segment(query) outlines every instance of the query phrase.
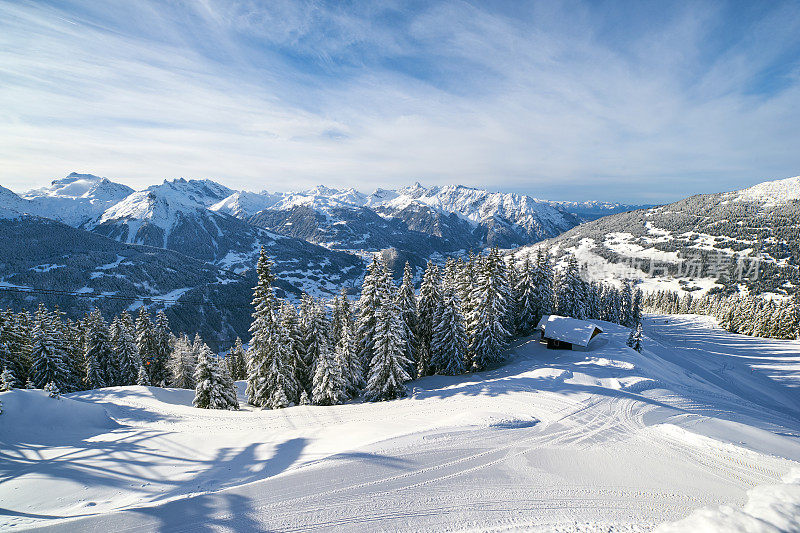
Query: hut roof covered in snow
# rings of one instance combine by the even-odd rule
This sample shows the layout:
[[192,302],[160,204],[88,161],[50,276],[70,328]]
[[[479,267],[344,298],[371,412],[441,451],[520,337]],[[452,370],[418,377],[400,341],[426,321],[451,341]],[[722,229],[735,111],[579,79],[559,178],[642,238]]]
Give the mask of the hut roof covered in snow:
[[593,337],[603,332],[603,330],[593,323],[588,321],[555,315],[544,315],[536,327],[543,333],[543,337],[547,339],[552,339],[580,346],[587,346]]

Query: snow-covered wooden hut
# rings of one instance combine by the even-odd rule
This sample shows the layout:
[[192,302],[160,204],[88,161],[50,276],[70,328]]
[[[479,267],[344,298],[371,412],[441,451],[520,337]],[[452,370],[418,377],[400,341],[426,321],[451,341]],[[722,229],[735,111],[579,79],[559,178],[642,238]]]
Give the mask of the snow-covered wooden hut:
[[591,322],[583,320],[555,315],[544,315],[536,327],[541,333],[541,338],[546,341],[548,349],[583,349],[587,348],[592,339],[603,332],[597,325]]

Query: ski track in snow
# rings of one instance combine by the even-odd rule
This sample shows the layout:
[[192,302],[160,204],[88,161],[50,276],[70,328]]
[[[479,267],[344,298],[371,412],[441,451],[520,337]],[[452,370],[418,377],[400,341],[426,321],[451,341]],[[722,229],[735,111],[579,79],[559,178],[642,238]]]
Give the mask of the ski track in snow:
[[682,520],[698,509],[746,505],[748,491],[777,483],[800,462],[800,344],[723,333],[704,317],[647,317],[644,354],[625,348],[626,329],[606,323],[607,339],[588,353],[550,351],[534,340],[519,340],[509,351],[510,363],[493,371],[456,377],[430,377],[410,383],[411,398],[392,402],[324,407],[297,407],[275,411],[206,412],[189,407],[192,391],[135,387],[110,388],[67,395],[70,399],[102,406],[121,428],[98,430],[21,438],[14,443],[12,430],[0,430],[0,529],[40,528],[57,531],[193,531],[242,530],[301,531],[334,530],[432,530],[649,531],[662,522]]

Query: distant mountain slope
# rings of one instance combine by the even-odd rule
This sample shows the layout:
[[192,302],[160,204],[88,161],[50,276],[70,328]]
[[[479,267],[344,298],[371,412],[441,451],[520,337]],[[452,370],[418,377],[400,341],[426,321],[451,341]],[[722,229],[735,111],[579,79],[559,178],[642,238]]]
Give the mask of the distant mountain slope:
[[174,180],[130,195],[124,200],[108,209],[96,222],[87,224],[88,229],[117,241],[164,248],[226,268],[249,269],[255,265],[260,247],[265,245],[276,264],[275,271],[279,278],[287,280],[299,289],[313,294],[324,295],[336,292],[341,284],[353,283],[363,272],[363,261],[349,254],[334,251],[297,239],[289,238],[260,229],[239,219],[207,208],[232,194],[231,190],[210,181]]
[[[212,340],[247,335],[250,319],[249,300],[255,280],[254,269],[240,275],[168,250],[119,243],[94,233],[74,228],[52,220],[31,216],[21,216],[14,219],[0,219],[0,240],[3,244],[3,253],[0,259],[0,307],[27,308],[34,309],[40,300],[51,307],[56,304],[72,318],[76,318],[96,305],[109,314],[146,303],[140,297],[163,298],[176,303],[154,303],[152,309],[164,307],[176,331],[199,332]],[[55,292],[48,294],[37,293],[30,295],[18,291],[26,288]],[[293,286],[280,282],[282,291],[297,291]],[[79,293],[85,296],[63,296],[59,292]]]
[[557,206],[570,213],[577,216],[583,221],[591,221],[609,215],[649,208],[655,206],[651,204],[626,204],[614,202],[592,201],[579,202],[567,201],[547,201],[552,205]]
[[302,192],[250,195],[237,193],[210,208],[215,211],[229,213],[268,230],[317,243],[332,248],[353,251],[376,251],[392,247],[418,265],[432,254],[482,249],[488,246],[513,247],[554,236],[580,223],[579,218],[548,202],[522,195],[496,193],[459,186],[426,189],[419,184],[395,190],[378,189],[368,196],[353,189],[339,190],[321,186]]
[[[661,278],[662,283],[652,286],[693,291],[713,287],[717,290],[738,290],[740,285],[758,293],[793,294],[800,285],[800,191],[800,177],[771,181],[738,191],[693,196],[668,205],[609,216],[574,228],[555,238],[541,244],[557,252],[576,251],[583,260],[594,264],[595,277]],[[529,252],[531,248],[524,248],[516,252],[520,255]]]
[[91,174],[81,174],[72,172],[66,178],[54,180],[49,186],[29,191],[23,194],[21,198],[28,199],[31,213],[63,222],[74,227],[78,227],[94,219],[107,209],[121,201],[133,192],[131,188]]

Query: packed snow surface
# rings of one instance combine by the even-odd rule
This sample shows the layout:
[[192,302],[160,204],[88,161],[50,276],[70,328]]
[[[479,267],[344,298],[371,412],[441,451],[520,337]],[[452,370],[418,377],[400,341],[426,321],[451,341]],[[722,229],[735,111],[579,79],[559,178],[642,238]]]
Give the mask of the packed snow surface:
[[0,529],[48,528],[56,531],[357,530],[417,530],[649,531],[659,526],[662,531],[787,531],[800,522],[797,486],[800,448],[800,344],[727,334],[703,316],[647,317],[642,355],[624,346],[628,330],[608,323],[588,352],[550,351],[534,338],[519,340],[509,349],[507,365],[486,372],[456,377],[436,376],[411,382],[409,399],[372,404],[355,403],[333,407],[301,406],[273,411],[206,411],[190,407],[193,391],[144,387],[109,388],[72,394],[56,401],[35,390],[0,393],[4,411],[0,416]]

